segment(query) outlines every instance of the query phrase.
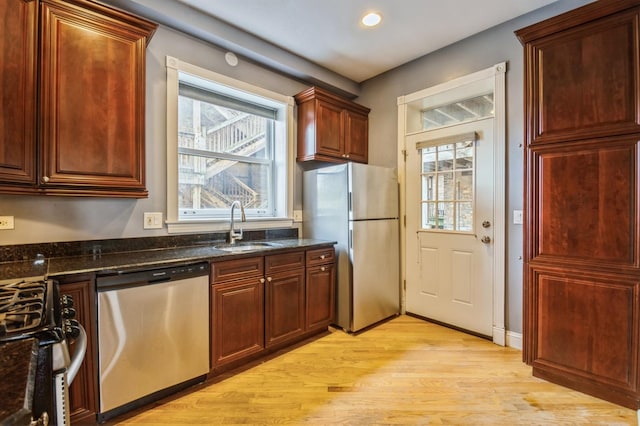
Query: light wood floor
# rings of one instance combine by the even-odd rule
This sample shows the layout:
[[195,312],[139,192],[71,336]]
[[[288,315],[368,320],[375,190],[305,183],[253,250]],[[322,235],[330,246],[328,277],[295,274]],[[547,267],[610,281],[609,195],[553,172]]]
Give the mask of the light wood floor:
[[337,331],[231,377],[165,403],[130,418],[119,421],[120,425],[196,424],[201,425],[265,425],[278,424],[301,425],[429,425],[447,424],[470,425],[637,425],[636,412],[532,377],[530,368],[521,362],[521,351],[495,345],[488,341],[409,317],[401,316],[356,336]]

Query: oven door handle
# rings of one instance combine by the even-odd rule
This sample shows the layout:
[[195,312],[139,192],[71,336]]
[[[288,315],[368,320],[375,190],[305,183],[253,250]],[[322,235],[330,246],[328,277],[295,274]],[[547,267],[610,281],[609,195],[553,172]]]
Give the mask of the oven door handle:
[[75,340],[75,347],[73,355],[71,361],[67,370],[67,380],[70,385],[76,376],[83,361],[85,357],[87,345],[87,337],[86,332],[82,325],[78,324],[80,331],[79,335]]

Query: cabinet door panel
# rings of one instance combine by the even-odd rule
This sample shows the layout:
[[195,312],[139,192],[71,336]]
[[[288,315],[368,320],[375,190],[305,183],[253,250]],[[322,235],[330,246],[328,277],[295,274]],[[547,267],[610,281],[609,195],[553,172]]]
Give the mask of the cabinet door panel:
[[533,149],[531,169],[532,175],[531,203],[536,209],[532,234],[539,238],[533,251],[537,257],[553,260],[581,262],[589,268],[595,265],[634,268],[638,267],[637,238],[637,195],[636,173],[637,139],[609,139],[606,143],[594,141],[578,145]]
[[358,162],[367,163],[368,159],[368,116],[345,110],[345,151],[349,160]]
[[270,274],[288,270],[300,268],[305,266],[305,252],[302,251],[296,252],[281,254],[265,256],[265,273]]
[[251,257],[249,258],[245,258],[216,262],[212,263],[212,282],[217,283],[223,281],[242,279],[252,277],[262,277],[264,274],[264,257]]
[[334,263],[335,261],[335,248],[333,247],[319,249],[309,250],[306,253],[306,262],[307,266],[312,266],[321,264]]
[[535,313],[537,326],[535,333],[536,354],[534,368],[539,366],[578,374],[586,378],[608,383],[625,390],[637,390],[638,358],[638,300],[640,285],[638,281],[622,280],[573,273],[534,270],[532,276],[538,303]]
[[638,14],[636,9],[624,13],[600,19],[588,24],[546,37],[533,43],[529,51],[533,84],[529,87],[533,111],[530,123],[534,130],[533,143],[538,143],[592,137],[607,134],[622,134],[640,131],[639,114],[640,109],[636,98],[637,86],[640,74],[638,67]]
[[116,187],[144,192],[144,162],[145,34],[125,25],[115,27],[112,20],[86,9],[81,16],[71,5],[55,2],[42,4],[42,56],[41,114],[43,161],[43,184],[49,186],[62,185],[107,188]]
[[212,331],[213,335],[212,342],[212,363],[214,367],[238,360],[261,351],[264,347],[264,286],[257,277],[243,280],[214,285],[212,291]]
[[317,117],[316,128],[316,149],[317,153],[338,157],[342,157],[344,151],[343,128],[341,115],[342,111],[340,107],[336,106],[317,100],[316,119]]
[[0,41],[0,186],[6,183],[35,184],[35,98],[37,11],[35,1],[7,0],[0,3],[0,25],[2,25],[2,35]]
[[304,267],[296,270],[267,275],[266,302],[266,345],[270,346],[300,335],[304,331],[305,277]]
[[312,329],[325,328],[332,323],[334,319],[335,309],[335,264],[327,264],[307,268],[306,285],[306,330]]

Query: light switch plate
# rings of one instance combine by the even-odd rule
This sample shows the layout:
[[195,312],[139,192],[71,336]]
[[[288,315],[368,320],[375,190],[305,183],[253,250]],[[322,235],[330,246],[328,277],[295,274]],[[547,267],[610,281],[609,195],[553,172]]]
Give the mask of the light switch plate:
[[523,224],[523,211],[521,210],[514,210],[513,213],[513,224]]
[[160,229],[163,227],[162,220],[162,212],[145,212],[144,215],[143,229]]

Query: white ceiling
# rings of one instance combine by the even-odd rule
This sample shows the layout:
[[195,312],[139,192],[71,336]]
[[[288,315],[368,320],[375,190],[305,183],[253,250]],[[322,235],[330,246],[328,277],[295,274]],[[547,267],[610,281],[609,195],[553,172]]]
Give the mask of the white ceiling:
[[[322,0],[177,0],[190,6],[358,83],[393,68],[484,30],[551,3],[557,0]],[[366,28],[360,24],[360,19],[368,10],[382,13],[383,22],[376,28]]]

